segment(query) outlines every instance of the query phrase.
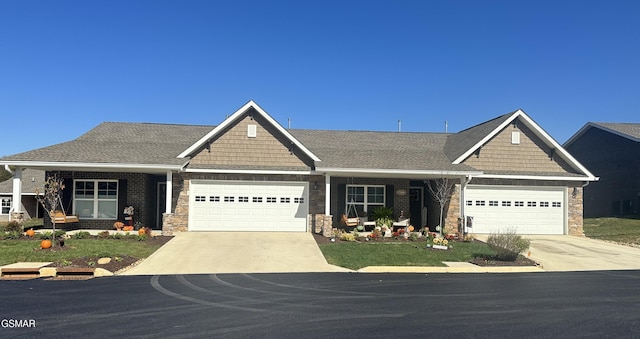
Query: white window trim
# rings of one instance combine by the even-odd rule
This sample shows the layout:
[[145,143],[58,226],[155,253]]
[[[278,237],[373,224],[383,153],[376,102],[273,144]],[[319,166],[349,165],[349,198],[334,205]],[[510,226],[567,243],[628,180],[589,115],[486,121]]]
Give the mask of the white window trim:
[[[118,200],[119,189],[120,189],[118,180],[104,179],[74,179],[73,186],[73,210],[75,215],[78,215],[76,208],[76,201],[86,201],[93,200],[93,217],[83,217],[83,219],[100,220],[117,220],[118,212],[119,211]],[[94,198],[90,199],[76,199],[76,182],[94,182]],[[98,199],[98,182],[112,182],[116,183],[116,199]],[[98,203],[101,201],[115,201],[115,210],[116,218],[98,218]]]
[[[369,207],[372,206],[376,207],[380,206],[385,207],[386,205],[386,194],[387,194],[385,185],[369,185],[347,184],[345,191],[345,200],[347,205],[351,203],[349,200],[349,187],[364,187],[364,202],[354,202],[353,204],[357,206],[363,206],[363,211],[368,213],[370,212]],[[371,188],[383,188],[383,203],[368,203],[368,189]]]
[[5,197],[1,198],[1,203],[4,203],[5,200],[8,200],[9,202],[9,212],[7,213],[3,213],[2,210],[7,206],[0,206],[0,215],[9,215],[12,209],[13,205],[13,201],[12,197]]

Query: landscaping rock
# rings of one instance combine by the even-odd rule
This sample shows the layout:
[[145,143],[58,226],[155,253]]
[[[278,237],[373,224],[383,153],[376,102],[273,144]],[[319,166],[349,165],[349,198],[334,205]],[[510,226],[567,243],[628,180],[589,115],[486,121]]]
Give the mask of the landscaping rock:
[[98,259],[97,263],[100,265],[105,265],[110,263],[112,259],[108,257],[105,257]]

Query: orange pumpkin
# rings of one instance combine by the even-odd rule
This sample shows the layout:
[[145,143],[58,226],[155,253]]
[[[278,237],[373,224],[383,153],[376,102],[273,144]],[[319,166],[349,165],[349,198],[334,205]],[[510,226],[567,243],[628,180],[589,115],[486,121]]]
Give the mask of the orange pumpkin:
[[140,234],[141,236],[146,234],[145,230],[144,228],[140,228],[138,232],[139,236]]
[[36,234],[35,233],[33,229],[30,229],[25,232],[27,236],[32,237]]
[[410,225],[408,228],[409,232],[413,232],[414,230],[414,226]]
[[41,243],[41,247],[42,249],[46,249],[51,248],[52,244],[51,240],[42,240]]

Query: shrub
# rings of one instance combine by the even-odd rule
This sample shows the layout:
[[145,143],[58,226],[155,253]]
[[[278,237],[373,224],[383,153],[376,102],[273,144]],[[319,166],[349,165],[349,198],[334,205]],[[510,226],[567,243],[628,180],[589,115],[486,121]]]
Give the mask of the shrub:
[[17,239],[21,238],[22,234],[22,232],[13,230],[15,231],[7,231],[4,236],[5,239]]
[[340,236],[340,240],[345,241],[352,242],[356,240],[356,237],[351,233],[342,233]]
[[120,233],[114,233],[112,236],[113,239],[121,239],[126,236]]
[[43,232],[38,235],[39,239],[44,240],[51,240],[53,235],[54,234],[50,231],[45,231],[47,232]]
[[148,235],[144,234],[142,235],[138,235],[136,236],[138,241],[146,241],[149,237]]
[[23,229],[23,225],[15,220],[13,221],[8,222],[4,228],[5,232],[18,232],[22,233],[24,231]]
[[76,233],[73,236],[74,239],[85,239],[89,237],[90,237],[90,233],[86,231],[80,231]]
[[487,245],[496,252],[496,259],[504,261],[515,261],[520,253],[528,249],[530,244],[530,241],[516,234],[514,230],[507,230],[506,232],[497,234],[493,233],[488,236]]
[[102,231],[97,234],[98,238],[100,238],[104,239],[109,237],[110,236],[109,231]]
[[379,207],[374,208],[371,214],[371,219],[374,220],[382,219],[384,218],[393,220],[393,209],[381,206]]

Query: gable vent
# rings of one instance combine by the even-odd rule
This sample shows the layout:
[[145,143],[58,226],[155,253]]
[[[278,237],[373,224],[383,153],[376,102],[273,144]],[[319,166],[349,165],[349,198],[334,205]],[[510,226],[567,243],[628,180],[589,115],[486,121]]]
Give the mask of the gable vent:
[[515,145],[521,144],[520,143],[520,132],[518,131],[513,131],[511,134],[511,143]]
[[249,124],[247,127],[247,136],[250,138],[256,138],[257,136],[257,125],[253,124]]

